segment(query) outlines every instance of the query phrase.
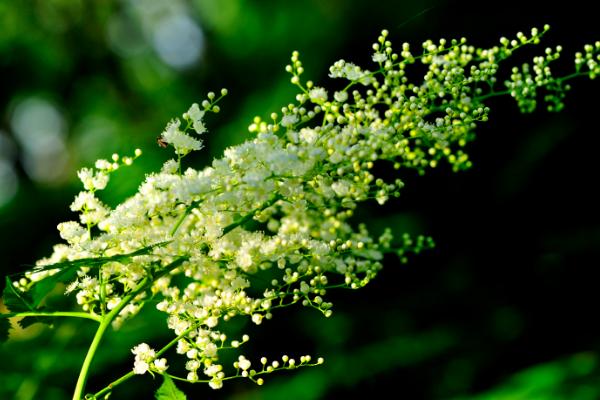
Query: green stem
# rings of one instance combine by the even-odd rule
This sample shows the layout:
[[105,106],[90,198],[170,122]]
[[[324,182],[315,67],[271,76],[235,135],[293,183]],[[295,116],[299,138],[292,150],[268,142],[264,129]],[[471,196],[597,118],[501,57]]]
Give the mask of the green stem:
[[[92,398],[97,398],[110,392],[116,386],[132,378],[136,374],[132,371],[130,371],[109,384],[106,387],[94,394]],[[156,358],[160,357],[163,354],[170,348],[176,344],[180,339],[184,337],[190,332],[198,327],[200,323],[196,323],[191,326],[179,335],[172,340],[166,345],[157,352],[156,353]]]
[[73,400],[81,400],[88,374],[91,363],[102,338],[106,330],[112,321],[107,318],[105,318],[101,323],[97,331],[89,348],[82,366],[80,373],[73,396]]
[[[487,99],[493,97],[501,96],[510,94],[512,92],[509,90],[505,90],[501,91],[493,91],[484,95],[476,97],[477,101],[482,101]],[[581,76],[590,75],[585,72],[575,72],[560,78],[555,79],[562,84],[562,83]]]
[[512,92],[509,90],[505,90],[503,91],[493,91],[484,95],[476,97],[477,101],[482,101],[492,97],[502,96],[510,94]]
[[170,233],[170,236],[173,237],[190,212],[200,204],[200,201],[193,201],[186,209],[175,224]]
[[169,273],[188,259],[188,257],[179,257],[161,270],[154,276],[149,275],[144,278],[140,282],[112,311],[101,318],[100,325],[94,337],[82,366],[73,396],[73,400],[81,400],[83,395],[88,374],[91,363],[101,340],[105,332],[108,327],[119,313],[125,307],[138,295],[144,291],[157,279]]
[[102,318],[100,324],[86,355],[78,378],[73,396],[73,400],[81,400],[83,395],[87,378],[91,364],[103,336],[106,330],[110,325],[114,319],[124,307],[140,293],[147,288],[147,286],[151,280],[147,277],[145,277],[132,292],[129,293],[119,304],[116,308]]
[[93,395],[92,399],[96,399],[103,395],[107,394],[107,393],[111,392],[114,387],[128,380],[134,376],[136,374],[132,371],[130,371],[109,384],[103,389],[99,391]]
[[102,320],[100,316],[83,312],[64,312],[60,311],[52,312],[42,312],[32,311],[30,312],[23,312],[17,313],[10,315],[13,317],[68,317],[81,318],[93,320],[97,322],[101,322]]

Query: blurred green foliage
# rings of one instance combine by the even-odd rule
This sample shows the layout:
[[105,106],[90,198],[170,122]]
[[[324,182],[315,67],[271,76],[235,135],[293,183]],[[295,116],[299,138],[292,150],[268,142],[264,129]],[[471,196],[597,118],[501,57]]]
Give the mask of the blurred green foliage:
[[[432,234],[440,247],[401,268],[390,258],[382,276],[361,292],[342,292],[333,300],[337,311],[330,320],[301,309],[253,330],[251,355],[291,353],[324,355],[325,366],[270,378],[258,389],[247,382],[231,383],[218,393],[197,385],[182,387],[195,398],[264,399],[318,399],[368,396],[383,388],[406,399],[600,399],[597,314],[597,261],[600,245],[597,183],[597,83],[575,83],[564,113],[521,116],[509,101],[493,104],[491,121],[471,149],[475,169],[457,176],[444,167],[427,177],[402,176],[408,182],[402,198],[376,213],[367,207],[356,218],[378,229],[391,224],[395,230]],[[462,2],[302,0],[293,2],[225,0],[162,1],[0,0],[0,243],[2,275],[18,272],[43,256],[58,239],[55,224],[72,218],[67,207],[78,188],[74,171],[114,152],[130,154],[135,147],[143,148],[144,156],[131,168],[115,173],[108,203],[113,205],[135,191],[145,172],[159,167],[170,155],[154,143],[168,119],[183,112],[209,90],[230,89],[221,114],[208,120],[207,150],[190,162],[203,166],[229,145],[246,140],[248,125],[254,115],[266,116],[289,102],[294,92],[283,69],[292,50],[300,50],[309,78],[325,82],[328,65],[340,58],[368,64],[371,43],[382,28],[388,28],[395,43],[410,41],[416,46],[428,38],[466,36],[487,46],[499,37],[548,23],[554,26],[548,44],[562,43],[569,53],[600,37],[596,18],[584,1],[553,5],[508,1],[481,5]],[[92,333],[88,322],[61,321],[52,328],[28,327],[0,349],[0,399],[68,399]],[[160,344],[168,337],[161,315],[148,308],[141,317],[106,339],[94,365],[89,388],[99,388],[132,366],[131,347],[142,340]],[[150,398],[160,383],[141,377],[115,391],[114,398]]]

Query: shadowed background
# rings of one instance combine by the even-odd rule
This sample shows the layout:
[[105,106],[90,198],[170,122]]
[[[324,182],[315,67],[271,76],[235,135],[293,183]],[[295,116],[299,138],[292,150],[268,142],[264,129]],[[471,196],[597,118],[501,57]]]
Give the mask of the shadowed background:
[[[479,128],[477,140],[468,147],[475,166],[470,171],[453,174],[445,164],[421,178],[405,172],[403,195],[381,208],[366,203],[357,217],[377,230],[390,225],[394,231],[432,235],[439,246],[403,265],[390,256],[379,278],[360,291],[330,292],[335,312],[330,319],[299,307],[275,313],[274,320],[257,327],[235,320],[229,330],[250,332],[251,342],[242,351],[250,357],[309,354],[326,358],[324,366],[268,376],[260,389],[248,381],[227,382],[223,390],[215,392],[204,385],[178,385],[193,399],[336,399],[368,396],[381,387],[392,391],[394,399],[600,399],[597,267],[600,250],[600,216],[598,210],[598,81],[575,81],[563,113],[521,115],[511,98],[492,99],[490,121]],[[146,171],[155,170],[173,154],[156,146],[156,139],[169,119],[180,114],[211,90],[229,89],[220,114],[207,117],[206,149],[186,162],[199,168],[221,155],[224,148],[248,139],[247,127],[254,115],[267,116],[292,100],[296,92],[284,70],[292,50],[300,50],[307,78],[328,87],[327,67],[340,57],[369,68],[371,44],[385,27],[396,46],[407,40],[417,49],[423,40],[466,36],[475,46],[492,46],[501,37],[548,23],[553,27],[539,48],[512,62],[525,61],[548,45],[562,44],[566,52],[556,69],[569,73],[573,52],[600,38],[597,17],[581,2],[523,8],[523,2],[508,1],[485,5],[494,12],[464,2],[303,0],[295,2],[218,0],[175,1],[141,0],[103,1],[46,0],[0,2],[0,275],[20,272],[48,253],[58,240],[56,224],[73,218],[67,207],[80,188],[74,171],[114,152],[127,155],[139,146],[145,153],[132,167],[117,171],[101,198],[113,206],[135,192]],[[52,329],[36,326],[18,332],[0,351],[0,399],[68,399],[93,332],[92,323],[61,321]],[[131,347],[143,340],[156,347],[170,339],[162,315],[148,307],[143,318],[136,318],[118,333],[107,335],[96,360],[88,388],[97,390],[132,367]],[[116,389],[112,398],[149,399],[159,383],[144,375]]]

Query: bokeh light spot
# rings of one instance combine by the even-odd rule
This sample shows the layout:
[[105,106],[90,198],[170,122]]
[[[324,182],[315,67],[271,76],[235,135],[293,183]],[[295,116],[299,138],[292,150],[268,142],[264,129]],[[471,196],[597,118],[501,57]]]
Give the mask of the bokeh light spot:
[[204,50],[204,37],[199,25],[188,16],[184,14],[178,13],[166,16],[158,21],[153,33],[153,44],[155,49],[161,60],[171,67],[179,69],[187,68],[198,62],[201,57]]
[[46,183],[52,183],[61,179],[66,171],[68,156],[65,143],[65,122],[63,117],[56,107],[48,101],[37,97],[31,97],[25,99],[17,104],[11,117],[11,127],[15,137],[22,150],[22,161],[26,172],[35,181]]

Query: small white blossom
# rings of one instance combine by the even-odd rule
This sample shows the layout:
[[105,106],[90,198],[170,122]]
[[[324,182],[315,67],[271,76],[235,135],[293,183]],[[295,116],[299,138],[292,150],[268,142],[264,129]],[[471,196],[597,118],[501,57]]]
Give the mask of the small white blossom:
[[249,369],[251,365],[251,362],[242,355],[240,355],[237,362],[238,367],[244,371]]
[[[131,351],[135,356],[134,368],[133,370],[135,374],[143,374],[148,371],[150,367],[150,363],[153,362],[156,355],[155,351],[151,348],[145,343],[141,343],[133,348]],[[165,364],[166,366],[166,359]]]
[[201,110],[200,109],[197,103],[193,103],[189,110],[188,110],[186,114],[190,119],[192,121],[193,127],[197,134],[201,134],[206,132],[206,128],[203,122],[204,114],[205,116],[205,111]]
[[210,316],[212,317],[207,318],[205,322],[206,325],[211,328],[215,327],[218,323],[218,318],[214,316]]
[[204,369],[204,374],[210,377],[213,377],[222,370],[222,366],[217,364],[212,364]]
[[163,140],[167,143],[172,144],[177,154],[185,155],[194,150],[200,150],[202,147],[202,143],[200,140],[193,138],[180,130],[179,131],[180,121],[177,119],[170,121],[162,135]]
[[314,102],[321,103],[327,101],[327,92],[324,88],[318,87],[314,87],[316,88],[311,89],[309,93],[309,95],[310,99]]
[[163,358],[159,359],[155,359],[153,363],[153,369],[160,373],[162,373],[166,371],[168,369],[167,362],[166,358]]
[[289,127],[297,123],[299,119],[298,118],[296,115],[292,114],[287,114],[282,117],[281,124],[284,127]]
[[95,162],[95,167],[100,170],[104,170],[109,171],[113,169],[113,163],[103,159],[100,159]]
[[387,55],[384,53],[382,53],[378,52],[373,55],[372,58],[374,62],[379,63],[385,62],[387,59]]
[[345,102],[348,98],[348,93],[345,91],[336,91],[334,94],[334,99],[339,102],[341,103]]
[[220,379],[215,377],[209,381],[209,386],[213,389],[221,389],[223,385],[222,379]]
[[146,373],[149,369],[149,365],[147,362],[140,360],[135,360],[133,370],[135,374],[142,374]]
[[59,231],[62,238],[71,244],[76,244],[81,242],[85,240],[89,237],[88,232],[85,228],[78,223],[73,221],[69,221],[61,223],[57,227]]

